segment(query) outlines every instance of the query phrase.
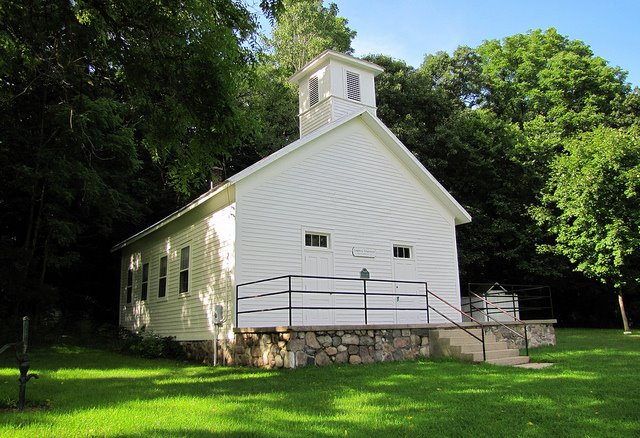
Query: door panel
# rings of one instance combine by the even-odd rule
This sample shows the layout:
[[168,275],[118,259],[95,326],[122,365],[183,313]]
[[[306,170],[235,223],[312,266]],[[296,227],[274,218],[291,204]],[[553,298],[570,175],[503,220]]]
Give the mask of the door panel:
[[[333,280],[325,279],[303,279],[303,290],[308,292],[302,294],[302,302],[304,307],[328,307],[332,308],[334,305],[334,295],[320,292],[328,292],[334,290]],[[318,251],[308,250],[304,252],[303,275],[317,276],[322,277],[333,277],[333,254],[329,251]],[[308,325],[329,325],[334,323],[335,315],[335,310],[331,309],[305,309],[303,312],[303,324]]]
[[[395,300],[396,318],[396,323],[404,324],[426,323],[426,311],[422,310],[398,310],[406,308],[425,308],[424,285],[409,283],[395,283],[395,291],[399,294],[407,294],[416,296],[403,296],[397,295]],[[409,281],[417,281],[415,258],[413,253],[410,258],[403,258],[393,257],[393,264],[394,280]]]
[[367,304],[369,309],[385,309],[383,310],[370,310],[368,313],[368,322],[371,324],[396,324],[396,305],[395,284],[391,282],[369,282],[367,285]]

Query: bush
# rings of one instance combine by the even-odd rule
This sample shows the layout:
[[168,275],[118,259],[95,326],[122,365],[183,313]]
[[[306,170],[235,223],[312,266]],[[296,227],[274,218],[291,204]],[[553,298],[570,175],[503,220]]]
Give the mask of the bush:
[[124,329],[120,329],[119,336],[120,341],[117,349],[121,352],[128,353],[148,358],[161,358],[182,359],[186,357],[184,350],[180,344],[174,337],[163,337],[152,332],[147,332],[144,328],[139,332],[134,332]]

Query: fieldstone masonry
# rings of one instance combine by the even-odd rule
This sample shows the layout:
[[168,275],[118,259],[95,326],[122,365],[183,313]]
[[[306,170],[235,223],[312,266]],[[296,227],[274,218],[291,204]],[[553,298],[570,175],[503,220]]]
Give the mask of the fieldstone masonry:
[[[336,363],[363,364],[378,362],[413,360],[431,355],[429,332],[435,328],[448,328],[443,325],[433,324],[417,326],[394,326],[390,327],[372,326],[330,327],[276,327],[253,329],[235,329],[235,340],[218,346],[218,363],[269,368],[294,368],[306,366],[324,366]],[[554,320],[527,322],[529,346],[555,345]],[[209,364],[213,363],[213,340],[207,341],[191,341],[182,343],[190,359]],[[504,327],[492,324],[484,324],[484,330],[493,332],[498,340],[506,339],[520,344],[520,339]],[[524,326],[508,324],[517,331],[522,332]]]
[[293,368],[312,365],[322,366],[338,363],[362,364],[399,360],[407,360],[430,356],[429,345],[428,328],[379,329],[366,329],[344,328],[340,330],[316,330],[311,328],[307,330],[294,329],[277,332],[264,332],[260,331],[236,333],[236,342],[233,348],[233,362],[239,365],[273,368]]
[[[553,324],[556,320],[550,321],[546,321],[527,321],[527,336],[529,348],[552,345],[556,344],[555,330]],[[524,340],[509,330],[499,325],[489,325],[486,330],[492,331],[498,341],[507,340],[515,343],[520,348],[525,348]],[[510,323],[509,327],[524,336],[524,325],[511,325]]]
[[[185,351],[187,356],[187,359],[191,361],[198,362],[208,365],[213,365],[214,361],[213,360],[215,350],[213,340],[208,340],[204,341],[183,341],[181,344]],[[224,364],[232,364],[233,360],[229,346],[225,351],[224,344],[225,343],[219,342],[217,352],[217,363],[221,365]]]

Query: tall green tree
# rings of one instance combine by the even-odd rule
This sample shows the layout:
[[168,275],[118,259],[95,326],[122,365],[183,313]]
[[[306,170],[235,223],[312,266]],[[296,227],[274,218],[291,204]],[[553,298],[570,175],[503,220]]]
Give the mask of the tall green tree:
[[543,257],[536,255],[534,242],[526,238],[531,230],[522,224],[528,220],[523,203],[534,199],[527,185],[514,183],[528,179],[528,170],[514,158],[521,132],[510,122],[502,119],[489,109],[479,106],[481,96],[474,90],[479,89],[480,73],[479,59],[469,48],[461,48],[452,56],[444,53],[428,56],[420,69],[415,69],[383,55],[369,56],[368,60],[384,67],[385,71],[376,78],[376,88],[378,115],[416,156],[466,208],[473,215],[473,222],[459,228],[459,250],[461,275],[465,281],[493,280],[522,282],[526,274],[543,270]]
[[[212,167],[229,154],[250,123],[238,96],[240,82],[245,81],[251,56],[247,43],[255,33],[255,22],[243,3],[230,0],[145,1],[87,0],[4,1],[0,7],[0,164],[3,170],[0,176],[0,290],[2,297],[0,316],[48,309],[61,285],[67,290],[74,287],[73,279],[64,278],[63,272],[89,270],[97,248],[114,238],[113,229],[123,222],[133,223],[143,220],[148,202],[163,191],[162,182],[167,183],[183,197],[204,188]],[[280,4],[277,0],[262,1],[269,13]]]
[[339,8],[334,2],[325,7],[322,0],[284,0],[284,11],[278,15],[271,37],[266,40],[272,48],[274,59],[278,67],[282,70],[283,74],[289,76],[302,68],[306,63],[324,50],[329,49],[349,54],[353,52],[351,43],[357,32],[350,29],[346,18],[338,16]]
[[437,90],[447,96],[450,101],[456,102],[469,108],[475,108],[481,105],[484,101],[486,90],[483,82],[482,59],[475,49],[460,45],[450,56],[447,52],[438,52],[433,55],[427,54],[419,70],[428,79],[433,90]]
[[559,34],[553,27],[544,31],[538,29],[524,34],[517,34],[500,40],[488,40],[478,47],[477,52],[481,60],[485,103],[497,114],[526,128],[526,124],[541,116],[548,122],[556,124],[561,133],[569,133],[586,130],[608,119],[619,96],[630,92],[625,80],[626,73],[619,68],[609,66],[605,60],[595,55],[586,44]]
[[548,229],[555,238],[555,242],[541,248],[567,257],[573,264],[575,269],[606,284],[616,291],[625,332],[630,330],[624,306],[623,292],[636,292],[640,281],[640,129],[636,126],[629,129],[618,129],[602,127],[581,135],[566,144],[567,154],[559,155],[551,166],[552,172],[542,198],[542,206],[533,210],[538,223]]
[[[465,281],[497,281],[554,284],[556,288],[575,293],[587,283],[592,291],[599,288],[573,272],[571,262],[558,252],[538,253],[537,248],[546,244],[553,244],[555,236],[530,216],[529,209],[538,202],[557,157],[566,155],[565,147],[577,135],[590,132],[600,126],[626,127],[639,121],[637,92],[632,92],[625,82],[625,73],[593,54],[586,44],[561,35],[553,29],[538,30],[486,42],[476,48],[460,47],[451,54],[441,52],[427,56],[418,70],[382,55],[367,58],[385,67],[385,71],[376,79],[378,115],[472,215],[473,222],[457,229],[461,272]],[[570,312],[576,313],[575,304]]]
[[281,11],[276,16],[271,35],[262,39],[266,42],[265,50],[260,53],[251,82],[247,82],[243,99],[255,122],[257,129],[243,138],[242,146],[236,152],[225,164],[226,174],[236,172],[269,154],[294,141],[299,137],[297,88],[288,82],[290,76],[323,51],[329,49],[345,53],[352,53],[351,42],[356,33],[347,26],[348,22],[344,17],[340,17],[338,8],[334,2],[325,7],[321,0],[285,0]]

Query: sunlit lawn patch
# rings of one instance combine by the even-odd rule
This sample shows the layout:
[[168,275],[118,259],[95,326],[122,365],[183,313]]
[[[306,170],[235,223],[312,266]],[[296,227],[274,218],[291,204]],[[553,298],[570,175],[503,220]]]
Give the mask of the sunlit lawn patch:
[[[5,436],[242,436],[522,436],[640,436],[640,335],[623,336],[620,331],[594,330],[558,330],[558,346],[531,350],[533,360],[556,362],[552,368],[535,370],[460,363],[452,361],[429,361],[271,371],[241,368],[213,368],[162,360],[146,360],[80,347],[57,346],[34,350],[31,356],[33,368],[42,378],[28,383],[27,397],[44,407],[20,413],[0,411],[0,435]],[[0,401],[17,398],[17,372],[9,354],[0,358]]]

